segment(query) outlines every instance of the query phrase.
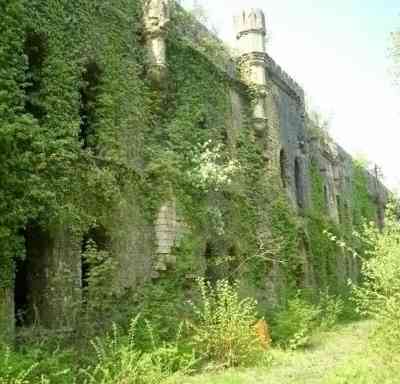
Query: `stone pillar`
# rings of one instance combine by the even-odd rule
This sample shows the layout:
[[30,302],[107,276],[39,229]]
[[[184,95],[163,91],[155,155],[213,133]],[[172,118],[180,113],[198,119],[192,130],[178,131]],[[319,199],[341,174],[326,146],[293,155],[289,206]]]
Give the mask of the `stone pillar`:
[[176,212],[176,204],[174,199],[163,204],[159,210],[157,220],[155,225],[156,243],[157,248],[156,251],[157,262],[154,268],[158,271],[166,271],[169,265],[173,265],[177,262],[171,255],[172,249],[176,243],[178,235],[179,227]]
[[80,307],[81,299],[81,259],[80,238],[74,235],[68,226],[64,225],[59,225],[52,229],[52,236],[53,240],[51,252],[45,269],[46,283],[45,295],[46,299],[45,308],[41,308],[44,315],[43,324],[48,327],[54,329],[71,329],[74,327]]
[[266,30],[265,17],[263,11],[258,9],[244,10],[234,18],[238,50],[239,49],[241,65],[243,69],[243,80],[253,87],[256,94],[254,103],[253,112],[254,123],[257,131],[265,131],[267,121],[266,100],[267,91],[266,68]]
[[30,234],[30,249],[27,249],[28,267],[28,305],[29,319],[32,324],[37,324],[50,329],[72,328],[79,308],[80,300],[80,277],[81,273],[80,244],[79,239],[75,239],[68,227],[63,225],[56,225],[50,230],[38,230]]
[[149,73],[152,80],[159,83],[165,77],[167,68],[166,49],[166,42],[167,28],[170,21],[170,4],[169,0],[146,0],[144,3],[144,18],[146,41],[151,68]]

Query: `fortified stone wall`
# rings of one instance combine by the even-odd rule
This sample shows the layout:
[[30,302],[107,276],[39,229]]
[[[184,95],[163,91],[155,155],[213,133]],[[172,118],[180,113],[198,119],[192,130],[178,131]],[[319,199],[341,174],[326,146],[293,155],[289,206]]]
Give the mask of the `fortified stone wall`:
[[[261,10],[248,10],[235,17],[238,57],[227,59],[229,52],[225,51],[225,65],[215,64],[234,80],[256,90],[256,98],[252,104],[253,112],[253,124],[266,164],[266,176],[273,169],[279,169],[281,184],[301,221],[305,212],[313,208],[311,167],[314,163],[322,180],[326,210],[331,220],[339,226],[351,225],[353,212],[353,200],[355,193],[354,161],[346,151],[328,138],[314,136],[315,129],[307,129],[307,125],[313,125],[305,111],[304,91],[266,52],[266,31],[265,16]],[[363,170],[364,176],[367,181],[369,198],[375,206],[375,220],[382,225],[384,207],[388,197],[388,191],[373,172]],[[338,252],[336,270],[337,280],[344,286],[348,278],[356,280],[359,272],[359,266],[353,258]],[[241,122],[242,114],[246,100],[240,88],[231,86],[232,115],[230,122],[231,132],[237,132],[244,128]],[[301,242],[299,252],[303,260],[304,274],[304,286],[315,286],[315,279],[308,246]],[[208,32],[210,40],[220,44],[219,40],[212,35],[202,26],[194,22],[186,38],[192,41],[194,50]],[[279,271],[274,267],[267,279],[266,286],[272,293],[279,284]],[[233,61],[246,68],[243,75],[231,69],[229,65]],[[304,237],[308,237],[305,220]]]
[[[96,122],[98,148],[85,156],[96,154],[90,171],[95,189],[74,197],[74,201],[94,202],[94,209],[85,211],[82,221],[89,215],[92,220],[76,230],[73,216],[68,222],[68,208],[62,219],[44,228],[25,228],[26,263],[14,268],[15,276],[10,287],[0,289],[0,335],[13,333],[19,309],[23,308],[25,321],[31,324],[36,322],[49,328],[74,327],[87,272],[82,255],[89,239],[93,240],[100,251],[105,251],[117,264],[112,283],[116,294],[138,289],[146,282],[167,278],[183,273],[184,287],[191,286],[194,276],[204,275],[211,280],[221,277],[251,276],[242,279],[242,285],[268,304],[278,303],[282,291],[289,287],[319,289],[322,279],[311,245],[310,212],[316,209],[317,202],[313,198],[313,171],[322,180],[323,210],[338,227],[354,225],[355,170],[353,159],[341,147],[315,134],[305,110],[303,89],[266,53],[266,21],[262,10],[245,10],[235,18],[238,56],[233,56],[220,41],[180,8],[165,0],[146,0],[138,26],[128,25],[119,38],[128,37],[135,26],[141,46],[134,45],[129,38],[126,43],[129,53],[104,59],[109,36],[101,16],[93,16],[100,26],[93,34],[98,52],[89,58],[97,57],[106,74],[102,86],[119,86],[114,99],[105,95]],[[231,157],[240,159],[245,170],[223,190],[209,190],[188,184],[194,153],[207,140],[221,144]],[[382,225],[384,206],[389,193],[374,174],[364,170],[369,199],[375,207],[375,219]],[[348,277],[356,279],[359,268],[351,258],[338,250],[330,264],[339,286],[344,286]],[[252,258],[254,253],[265,252],[264,247],[274,247],[278,239],[283,245],[284,262],[278,258]],[[81,91],[70,118],[81,131],[67,133],[75,140],[82,132],[82,118],[76,108],[87,95]],[[97,188],[97,178],[110,180],[112,196]],[[118,161],[114,164],[97,154],[110,154],[119,152]],[[137,75],[126,72],[137,59]],[[103,119],[113,127],[113,131],[102,130]],[[76,73],[81,67],[71,65],[70,71]],[[119,145],[110,146],[112,134]],[[134,50],[145,53],[134,59]],[[285,238],[287,227],[291,227],[290,238]],[[137,100],[132,89],[141,92]],[[229,261],[221,267],[219,258]],[[143,117],[135,114],[143,109]],[[203,85],[205,75],[209,82]]]

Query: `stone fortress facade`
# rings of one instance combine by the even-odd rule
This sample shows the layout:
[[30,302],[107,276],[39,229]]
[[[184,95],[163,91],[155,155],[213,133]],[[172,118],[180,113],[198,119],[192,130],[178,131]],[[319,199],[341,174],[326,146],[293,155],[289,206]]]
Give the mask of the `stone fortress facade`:
[[[252,87],[256,95],[252,107],[252,121],[256,139],[260,145],[265,163],[267,178],[269,169],[278,169],[282,188],[301,220],[302,212],[313,204],[311,193],[311,163],[317,164],[324,183],[325,202],[331,219],[340,225],[340,210],[351,210],[350,202],[353,191],[353,169],[351,156],[335,143],[322,140],[305,128],[310,123],[305,110],[304,91],[266,52],[266,23],[263,11],[251,9],[242,12],[234,18],[239,58],[235,58],[245,70],[245,78],[238,78],[236,72],[229,70],[229,62],[224,70],[234,85],[229,89],[231,108],[228,136],[233,137],[242,129],[243,108],[246,102],[242,94],[244,88]],[[82,285],[82,262],[80,252],[80,241],[72,240],[66,227],[62,225],[45,231],[27,230],[27,265],[23,277],[17,277],[14,289],[0,289],[0,326],[14,333],[16,307],[23,301],[45,327],[54,328],[66,326],[70,316],[68,303]],[[116,274],[116,285],[119,290],[136,287],[143,281],[156,280],[176,263],[173,249],[185,231],[185,221],[177,211],[177,201],[172,196],[162,204],[154,223],[147,222],[140,207],[133,201],[127,216],[117,210],[114,228],[118,226],[118,232],[114,232],[112,227],[107,235],[96,233],[97,241],[106,245],[117,256],[119,268]],[[145,42],[151,63],[149,74],[155,84],[159,84],[161,92],[169,92],[163,89],[162,84],[168,76],[168,37],[171,15],[175,7],[167,0],[151,0],[146,2],[144,16]],[[377,207],[377,220],[383,222],[383,212],[388,192],[375,175],[365,171],[368,181],[368,192]],[[202,25],[197,25],[193,30],[184,32],[194,41],[203,35],[216,40]],[[265,283],[266,289],[272,289],[277,272],[273,267]],[[67,280],[65,270],[70,271]]]

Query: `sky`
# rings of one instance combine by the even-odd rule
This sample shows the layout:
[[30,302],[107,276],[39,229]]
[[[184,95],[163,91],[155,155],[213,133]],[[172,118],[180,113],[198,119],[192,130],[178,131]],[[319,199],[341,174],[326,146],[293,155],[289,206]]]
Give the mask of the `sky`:
[[[395,86],[393,74],[393,63],[390,53],[390,33],[400,29],[400,0],[395,0],[197,0],[206,11],[209,21],[217,30],[220,37],[229,44],[234,46],[233,16],[243,9],[260,8],[265,12],[269,40],[266,51],[303,87],[312,107],[330,120],[330,135],[344,148],[355,156],[363,155],[382,168],[386,184],[393,189],[400,190],[400,86]],[[183,5],[190,10],[195,0],[182,0]]]

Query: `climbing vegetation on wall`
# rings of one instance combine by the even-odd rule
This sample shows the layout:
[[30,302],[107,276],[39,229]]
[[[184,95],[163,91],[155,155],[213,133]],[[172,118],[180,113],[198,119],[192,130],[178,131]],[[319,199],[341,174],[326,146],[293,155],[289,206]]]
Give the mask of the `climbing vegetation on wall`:
[[321,290],[328,288],[335,290],[337,277],[336,275],[337,265],[337,258],[340,251],[336,245],[323,233],[327,231],[338,236],[341,234],[339,225],[328,218],[328,211],[324,191],[324,180],[320,173],[318,164],[314,160],[310,166],[312,209],[308,212],[307,219],[307,228],[309,232],[310,241],[310,245],[312,256],[313,268],[315,272],[316,284]]
[[377,216],[377,209],[368,192],[368,178],[366,168],[367,170],[367,165],[365,161],[355,159],[353,162],[353,192],[352,196],[353,218],[353,222],[355,226],[359,228],[362,224],[365,219],[367,222],[376,220]]
[[[310,244],[316,285],[319,289],[328,288],[334,291],[341,292],[346,291],[345,278],[355,278],[349,275],[349,265],[353,264],[359,270],[358,261],[349,249],[358,250],[361,245],[354,233],[362,230],[363,222],[377,221],[377,203],[383,203],[374,200],[369,190],[369,182],[380,183],[373,175],[368,174],[366,162],[354,160],[350,164],[352,175],[351,179],[346,179],[350,183],[350,194],[344,195],[342,199],[338,195],[335,202],[338,219],[334,221],[330,216],[329,209],[329,197],[326,182],[321,174],[317,160],[313,159],[310,166],[312,208],[307,213],[307,228],[310,239]],[[333,140],[328,136],[324,135],[320,140],[324,142]]]
[[[311,166],[313,208],[302,218],[298,218],[279,181],[279,168],[267,174],[264,144],[254,131],[251,111],[254,92],[230,76],[225,70],[229,54],[216,39],[199,32],[200,39],[186,38],[185,31],[196,37],[196,23],[180,11],[174,14],[167,40],[168,76],[160,86],[146,78],[150,65],[147,61],[141,2],[136,0],[93,1],[89,0],[16,0],[1,4],[0,69],[0,184],[0,287],[11,286],[13,277],[13,259],[24,256],[24,228],[31,222],[47,227],[66,223],[78,239],[94,225],[100,224],[111,230],[118,230],[112,221],[117,207],[128,211],[135,201],[147,224],[151,225],[161,204],[173,198],[186,228],[182,239],[174,250],[177,261],[172,287],[185,285],[187,275],[204,273],[214,277],[245,278],[253,287],[262,288],[273,268],[279,267],[285,285],[296,290],[304,276],[304,261],[301,256],[301,246],[311,253],[314,273],[319,287],[334,284],[336,248],[322,234],[323,228],[342,235],[343,229],[326,219],[323,182],[316,165]],[[361,170],[355,166],[355,198],[353,212],[355,223],[363,216],[373,217],[373,206],[366,191],[366,181]],[[235,130],[232,121],[232,92],[242,95],[241,130]]]
[[143,191],[143,178],[140,174],[141,163],[146,157],[145,138],[152,125],[149,111],[152,103],[151,92],[143,78],[145,51],[141,43],[141,4],[135,0],[99,2],[81,0],[67,1],[18,0],[1,4],[1,30],[7,32],[1,35],[1,53],[0,138],[2,165],[0,177],[2,197],[0,227],[1,286],[9,285],[12,278],[12,257],[24,257],[22,231],[28,222],[34,221],[45,227],[58,223],[67,223],[80,233],[93,222],[110,214],[110,209],[115,202],[125,198],[124,191],[129,183],[130,189]]

